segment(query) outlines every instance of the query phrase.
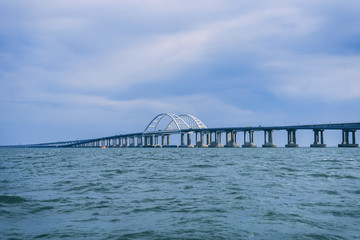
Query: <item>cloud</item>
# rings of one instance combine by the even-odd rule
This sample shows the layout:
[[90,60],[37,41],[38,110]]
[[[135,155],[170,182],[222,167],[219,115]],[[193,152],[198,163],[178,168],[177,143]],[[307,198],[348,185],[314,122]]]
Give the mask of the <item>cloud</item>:
[[3,128],[18,129],[25,125],[50,122],[48,127],[70,126],[81,135],[81,128],[83,134],[111,133],[115,126],[122,126],[121,131],[136,130],[160,112],[189,113],[197,116],[210,126],[225,126],[269,122],[290,121],[300,116],[306,119],[312,116],[310,106],[303,106],[304,102],[316,103],[323,110],[322,115],[329,114],[331,103],[337,102],[336,116],[350,112],[349,100],[355,104],[360,101],[360,93],[358,81],[360,48],[358,42],[360,30],[356,23],[360,21],[358,0],[341,3],[325,1],[262,1],[252,2],[227,0],[173,1],[158,0],[152,1],[131,0],[77,1],[0,1],[0,110],[5,113],[0,118]]
[[[277,62],[268,63],[267,67],[273,68],[278,71],[278,78],[279,80],[273,88],[273,93],[277,95],[281,95],[292,98],[297,98],[306,99],[310,98],[314,100],[333,101],[359,99],[360,97],[360,84],[359,80],[360,72],[360,57],[356,56],[333,56],[311,55],[298,55],[285,58]],[[287,69],[284,71],[281,69]]]

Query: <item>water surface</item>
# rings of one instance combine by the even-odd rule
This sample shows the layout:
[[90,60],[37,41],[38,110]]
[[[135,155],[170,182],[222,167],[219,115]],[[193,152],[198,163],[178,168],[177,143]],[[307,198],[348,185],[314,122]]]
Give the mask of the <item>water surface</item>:
[[360,149],[342,149],[336,148],[314,149],[309,148],[289,149],[283,148],[265,149],[129,149],[0,149],[0,239],[214,239],[360,239]]

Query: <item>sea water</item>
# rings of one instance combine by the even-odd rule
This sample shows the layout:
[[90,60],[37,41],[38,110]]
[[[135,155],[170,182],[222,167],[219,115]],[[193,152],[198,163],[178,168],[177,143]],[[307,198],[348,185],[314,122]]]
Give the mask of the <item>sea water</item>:
[[261,148],[251,149],[238,148],[230,149],[168,149],[122,148],[102,149],[0,149],[0,239],[7,239],[360,239],[360,149],[349,149],[329,148],[319,149],[305,148],[291,149],[283,148],[265,149]]

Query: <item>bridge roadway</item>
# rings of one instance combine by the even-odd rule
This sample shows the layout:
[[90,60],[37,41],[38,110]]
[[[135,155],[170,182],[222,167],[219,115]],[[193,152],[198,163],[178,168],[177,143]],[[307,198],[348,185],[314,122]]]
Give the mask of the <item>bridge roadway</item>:
[[[256,147],[254,140],[254,131],[264,131],[264,143],[261,147],[276,147],[273,138],[274,131],[287,131],[287,143],[284,147],[298,147],[296,139],[296,131],[301,130],[312,130],[314,134],[314,140],[310,147],[326,147],[324,140],[324,130],[338,130],[342,131],[342,140],[338,147],[358,147],[356,140],[356,131],[360,129],[360,122],[352,123],[319,124],[305,125],[277,126],[259,126],[208,128],[197,118],[188,114],[184,114],[178,115],[166,113],[162,113],[154,118],[143,132],[131,133],[98,138],[81,140],[34,144],[11,146],[12,147],[26,147],[30,148],[39,147],[75,147],[79,148],[92,147],[188,147],[240,147],[237,142],[237,133],[243,132],[243,142],[242,147]],[[180,145],[170,145],[170,135],[180,135]],[[166,127],[160,128],[159,123],[166,117],[170,118],[170,122],[165,125]],[[195,134],[195,144],[192,144],[192,134]],[[222,137],[225,133],[225,146],[222,142]]]

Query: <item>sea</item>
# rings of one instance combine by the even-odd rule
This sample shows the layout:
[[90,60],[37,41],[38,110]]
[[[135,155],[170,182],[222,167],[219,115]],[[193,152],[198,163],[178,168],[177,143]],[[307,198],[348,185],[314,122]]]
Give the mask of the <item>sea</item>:
[[360,239],[360,149],[326,148],[274,148],[270,149],[260,148],[247,149],[243,148],[109,148],[105,149],[95,148],[0,148],[0,239],[320,239]]

